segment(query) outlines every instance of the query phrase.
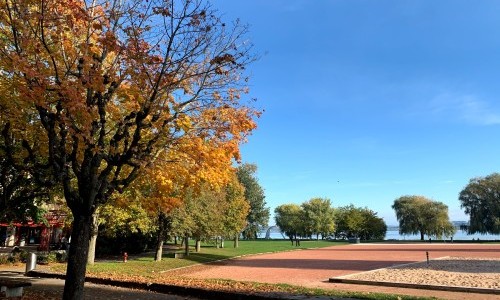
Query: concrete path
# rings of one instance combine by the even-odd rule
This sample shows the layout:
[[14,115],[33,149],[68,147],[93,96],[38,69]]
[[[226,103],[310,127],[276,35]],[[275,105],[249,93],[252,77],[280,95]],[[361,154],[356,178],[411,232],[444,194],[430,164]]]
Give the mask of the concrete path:
[[[60,279],[44,278],[39,278],[25,277],[21,267],[4,269],[4,271],[0,265],[0,278],[8,278],[24,280],[32,283],[31,287],[24,288],[24,295],[23,300],[44,300],[61,299],[64,287],[64,281]],[[151,292],[103,285],[99,285],[90,283],[85,283],[85,290],[84,299],[94,300],[95,299],[118,300],[136,300],[140,299],[163,300],[202,300],[199,298],[162,294]]]

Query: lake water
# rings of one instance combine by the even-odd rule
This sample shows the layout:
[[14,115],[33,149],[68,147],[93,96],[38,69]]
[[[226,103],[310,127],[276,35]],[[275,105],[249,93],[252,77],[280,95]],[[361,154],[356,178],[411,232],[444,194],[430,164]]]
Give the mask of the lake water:
[[[465,232],[458,229],[453,238],[453,240],[478,240],[476,239],[483,240],[500,240],[500,235],[489,235],[491,234],[483,235],[479,234],[469,235]],[[421,235],[400,235],[398,230],[388,230],[386,234],[385,240],[419,240]],[[270,239],[282,239],[284,238],[280,232],[270,232]],[[261,232],[258,238],[265,238],[267,232]],[[427,235],[425,239],[428,239]]]

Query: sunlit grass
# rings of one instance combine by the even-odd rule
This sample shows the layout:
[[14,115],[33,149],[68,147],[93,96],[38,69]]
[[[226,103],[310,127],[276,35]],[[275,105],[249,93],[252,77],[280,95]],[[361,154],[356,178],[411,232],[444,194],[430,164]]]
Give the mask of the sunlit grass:
[[[200,253],[194,252],[193,245],[190,245],[190,255],[183,258],[174,258],[174,253],[183,253],[183,249],[179,246],[169,245],[171,249],[164,251],[161,262],[154,262],[154,253],[150,252],[139,255],[129,256],[127,263],[124,263],[121,258],[97,260],[95,264],[87,266],[87,273],[91,275],[108,274],[106,275],[120,274],[124,274],[137,276],[150,277],[159,272],[185,267],[197,264],[206,263],[246,255],[262,253],[287,251],[311,248],[316,248],[347,244],[344,242],[318,241],[301,241],[301,246],[293,246],[291,242],[287,240],[258,240],[254,241],[240,241],[238,249],[233,247],[233,241],[225,241],[225,248],[217,248],[212,244],[202,244]],[[64,272],[66,267],[64,264],[55,264],[51,266],[52,270],[59,272]]]

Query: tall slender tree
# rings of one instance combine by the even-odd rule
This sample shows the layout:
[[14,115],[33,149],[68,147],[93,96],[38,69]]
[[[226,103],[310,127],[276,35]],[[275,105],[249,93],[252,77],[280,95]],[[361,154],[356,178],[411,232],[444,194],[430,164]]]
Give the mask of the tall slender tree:
[[[251,54],[251,46],[245,39],[246,28],[238,23],[226,23],[219,18],[216,11],[202,0],[99,1],[73,0],[5,0],[0,5],[0,84],[1,104],[20,137],[30,143],[24,132],[42,132],[40,140],[45,141],[46,151],[35,152],[50,165],[56,177],[55,181],[62,186],[65,199],[73,214],[73,233],[68,262],[63,299],[82,299],[92,219],[95,210],[106,203],[113,193],[122,191],[136,179],[141,169],[156,159],[158,153],[176,144],[179,139],[191,132],[196,132],[198,136],[245,136],[255,125],[253,120],[259,113],[241,100],[241,95],[246,92],[244,69],[254,58]],[[220,114],[240,114],[238,128],[247,128],[243,133],[235,131],[232,123],[218,121]],[[213,122],[207,127],[206,116],[211,116]]]
[[265,196],[263,188],[260,185],[256,177],[257,167],[256,165],[246,163],[238,167],[237,174],[239,180],[245,188],[245,197],[250,206],[250,211],[247,218],[247,224],[243,232],[243,238],[248,239],[256,239],[258,233],[261,228],[267,227],[270,214],[269,207],[266,207]]

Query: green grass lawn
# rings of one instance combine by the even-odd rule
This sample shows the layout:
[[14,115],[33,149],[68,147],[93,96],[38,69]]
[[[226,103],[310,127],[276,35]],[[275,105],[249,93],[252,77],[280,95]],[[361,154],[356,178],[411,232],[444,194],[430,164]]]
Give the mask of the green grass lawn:
[[[162,261],[158,262],[154,262],[154,253],[150,252],[139,255],[129,256],[128,262],[124,264],[120,258],[113,259],[97,260],[95,264],[87,267],[87,273],[93,275],[106,274],[111,275],[119,273],[145,277],[151,277],[160,272],[188,266],[246,255],[270,252],[278,252],[295,250],[299,249],[316,248],[347,244],[344,242],[320,241],[302,241],[299,247],[292,245],[290,241],[286,240],[258,240],[254,241],[239,241],[239,248],[234,248],[232,241],[225,241],[225,248],[217,248],[212,244],[202,244],[201,251],[197,253],[194,250],[194,245],[190,245],[190,255],[183,258],[174,258],[174,253],[183,253],[182,247],[177,249],[172,245],[168,245],[170,250],[164,250]],[[60,272],[64,272],[65,268],[64,264],[60,265],[53,265],[52,270]]]

